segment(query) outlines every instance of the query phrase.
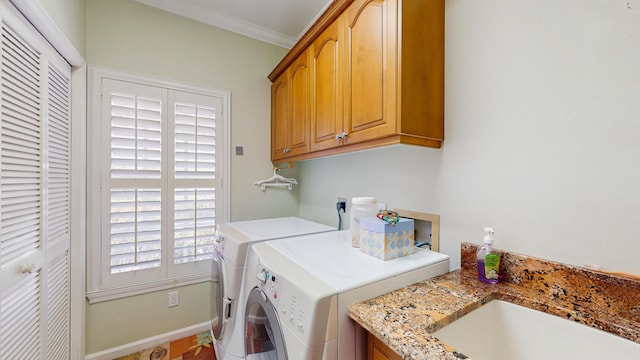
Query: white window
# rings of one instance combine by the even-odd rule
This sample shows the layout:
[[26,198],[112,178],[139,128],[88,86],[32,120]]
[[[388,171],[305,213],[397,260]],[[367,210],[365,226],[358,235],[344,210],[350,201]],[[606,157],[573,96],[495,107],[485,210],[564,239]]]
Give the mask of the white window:
[[90,230],[99,240],[99,246],[94,242],[89,245],[90,257],[95,261],[90,266],[89,297],[92,302],[173,286],[178,283],[187,284],[211,279],[214,230],[217,222],[226,221],[228,212],[227,192],[223,187],[223,178],[228,177],[228,163],[225,146],[228,136],[228,93],[128,75],[104,69],[91,68],[90,86],[92,91],[89,150],[93,160],[89,164],[90,176],[99,189],[89,200],[91,209],[99,210],[100,215],[89,221]]

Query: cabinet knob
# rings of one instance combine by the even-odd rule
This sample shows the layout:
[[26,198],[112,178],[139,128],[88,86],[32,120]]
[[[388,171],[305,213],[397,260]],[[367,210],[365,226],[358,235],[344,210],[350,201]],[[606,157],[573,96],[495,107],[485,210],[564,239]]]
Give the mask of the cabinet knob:
[[285,154],[290,152],[290,149],[288,148],[284,148],[283,150],[283,154],[284,152]]
[[348,135],[348,133],[346,132],[341,132],[343,133],[336,134],[336,140],[339,141],[343,139],[346,139]]

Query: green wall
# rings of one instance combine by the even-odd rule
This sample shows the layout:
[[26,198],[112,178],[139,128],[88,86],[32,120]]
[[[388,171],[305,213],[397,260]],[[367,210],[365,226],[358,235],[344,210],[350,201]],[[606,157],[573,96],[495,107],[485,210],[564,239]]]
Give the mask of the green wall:
[[[86,317],[86,327],[85,352],[89,354],[121,345],[125,345],[134,341],[184,328],[210,320],[212,316],[211,296],[218,288],[212,283],[202,283],[164,290],[142,295],[132,296],[118,300],[102,302],[91,305],[87,304]],[[179,295],[179,305],[168,309],[168,292],[177,290]]]
[[41,5],[75,47],[81,55],[85,55],[85,20],[86,0],[38,0]]
[[231,173],[233,177],[231,187],[232,206],[231,220],[259,218],[269,214],[273,216],[297,214],[297,193],[271,192],[261,193],[253,183],[272,174],[272,166],[270,160],[270,82],[266,77],[286,53],[286,49],[242,36],[197,22],[129,0],[87,0],[87,63],[147,75],[230,91],[232,106],[231,112],[232,150],[237,146],[244,146],[244,156],[232,156]]
[[[298,191],[261,191],[253,183],[272,174],[270,158],[270,83],[267,76],[288,50],[197,22],[129,0],[88,0],[86,4],[87,11],[86,40],[86,59],[88,64],[223,90],[231,91],[231,150],[236,146],[244,146],[244,156],[231,155],[231,220],[240,220],[276,216],[298,215]],[[88,354],[207,321],[211,318],[211,291],[216,289],[213,284],[204,283],[179,289],[181,305],[172,309],[167,308],[168,296],[164,291],[87,306],[86,339],[86,353]],[[156,304],[151,311],[140,311],[139,304]],[[297,176],[297,168],[282,174],[289,176]],[[97,241],[90,235],[88,241]],[[94,208],[89,204],[88,211]]]

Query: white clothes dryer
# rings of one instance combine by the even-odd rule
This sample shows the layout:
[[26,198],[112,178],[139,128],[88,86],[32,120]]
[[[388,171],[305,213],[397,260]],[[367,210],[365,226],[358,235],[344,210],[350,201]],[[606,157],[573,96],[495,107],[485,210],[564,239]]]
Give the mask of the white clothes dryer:
[[247,251],[251,243],[275,239],[281,239],[289,237],[337,230],[330,226],[295,217],[276,218],[224,223],[217,226],[215,240],[215,259],[214,264],[217,268],[219,286],[217,298],[213,301],[215,308],[213,313],[218,315],[212,319],[211,328],[214,340],[214,346],[217,358],[221,360],[225,357],[227,345],[230,340],[235,321],[235,314],[243,276]]
[[243,320],[243,327],[238,323],[233,332],[229,352],[234,354],[234,359],[321,360],[360,360],[366,358],[366,331],[358,326],[347,315],[348,306],[441,274],[449,272],[449,256],[419,248],[411,255],[391,260],[384,261],[362,253],[351,245],[350,231],[335,232],[309,235],[259,243],[252,246],[247,257],[247,266],[236,317]]

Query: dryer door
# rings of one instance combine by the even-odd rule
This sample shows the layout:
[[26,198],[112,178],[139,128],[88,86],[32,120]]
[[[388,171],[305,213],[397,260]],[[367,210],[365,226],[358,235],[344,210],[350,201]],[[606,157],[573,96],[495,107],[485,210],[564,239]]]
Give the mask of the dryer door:
[[267,359],[287,360],[288,358],[279,319],[276,310],[269,300],[267,296],[263,291],[257,288],[253,288],[248,298],[245,314],[245,348],[247,356],[247,360],[252,359]]
[[219,282],[218,289],[218,295],[215,300],[216,308],[212,309],[217,316],[211,320],[211,325],[213,334],[216,340],[221,340],[226,321],[230,316],[231,308],[230,310],[231,302],[225,295],[226,294],[225,287],[225,281],[224,266],[222,257],[216,248],[214,263],[217,267],[218,281]]

